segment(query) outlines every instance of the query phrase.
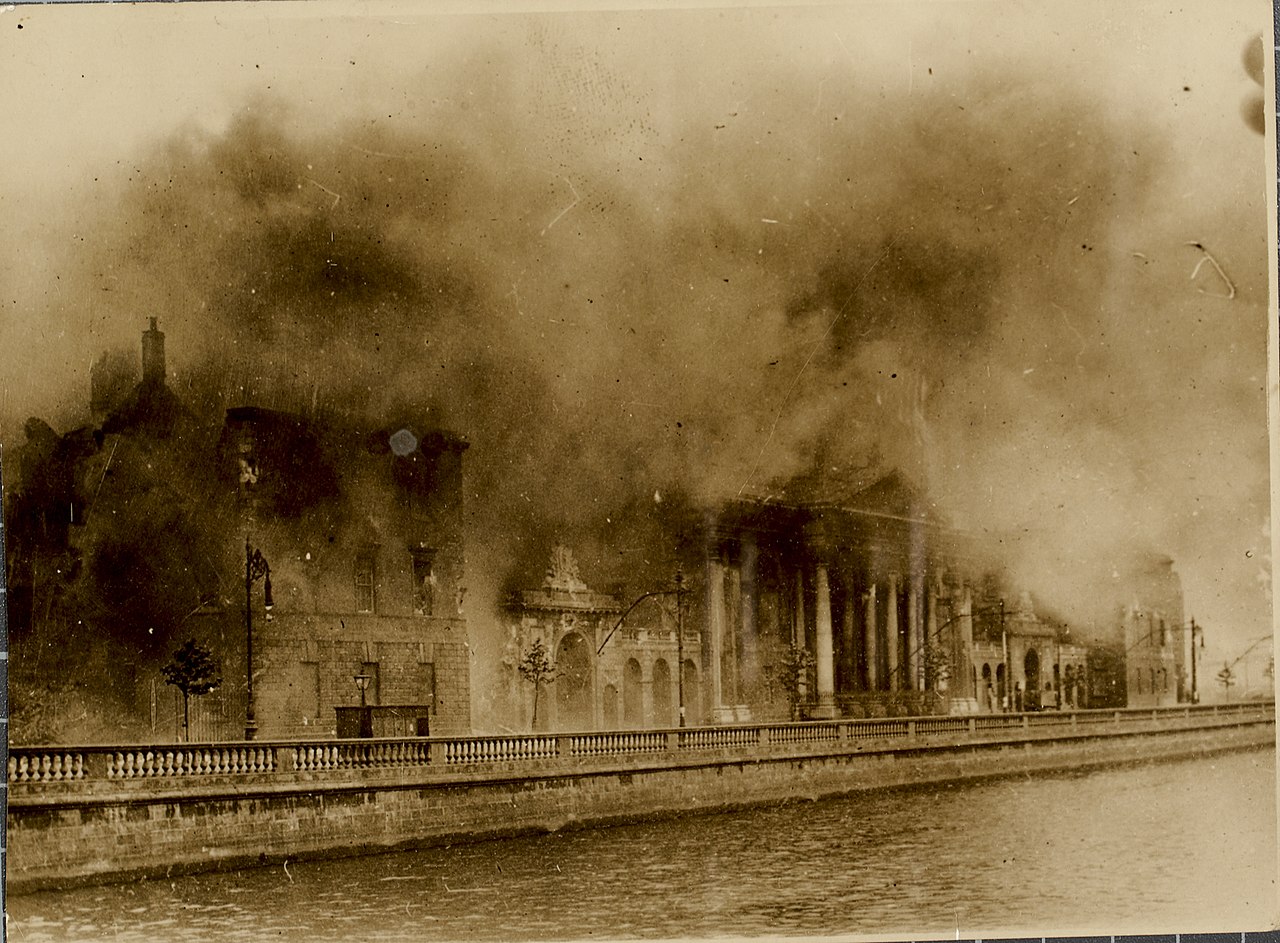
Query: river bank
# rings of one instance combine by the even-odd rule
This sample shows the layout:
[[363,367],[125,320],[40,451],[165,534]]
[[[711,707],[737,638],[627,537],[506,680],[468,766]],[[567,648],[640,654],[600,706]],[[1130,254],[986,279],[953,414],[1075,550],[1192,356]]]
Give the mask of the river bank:
[[519,737],[60,748],[14,748],[10,761],[8,888],[12,894],[59,887],[462,842],[633,821],[698,811],[716,811],[870,790],[966,781],[1195,756],[1275,745],[1273,703],[1207,707],[803,723]]

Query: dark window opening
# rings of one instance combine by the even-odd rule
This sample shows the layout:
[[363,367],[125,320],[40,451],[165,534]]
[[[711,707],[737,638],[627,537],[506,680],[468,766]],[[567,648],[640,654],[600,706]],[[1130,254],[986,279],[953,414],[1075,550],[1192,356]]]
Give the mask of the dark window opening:
[[413,604],[415,615],[434,616],[436,589],[436,579],[434,565],[434,553],[414,551],[412,557],[412,572],[414,597]]

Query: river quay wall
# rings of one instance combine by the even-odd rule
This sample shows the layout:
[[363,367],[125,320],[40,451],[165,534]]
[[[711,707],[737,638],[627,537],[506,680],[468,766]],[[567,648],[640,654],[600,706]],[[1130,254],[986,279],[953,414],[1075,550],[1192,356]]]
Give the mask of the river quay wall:
[[460,842],[893,788],[1190,757],[1275,745],[1274,703],[1215,706],[862,720],[523,736],[10,748],[8,822],[8,892],[276,863],[295,858],[347,855]]

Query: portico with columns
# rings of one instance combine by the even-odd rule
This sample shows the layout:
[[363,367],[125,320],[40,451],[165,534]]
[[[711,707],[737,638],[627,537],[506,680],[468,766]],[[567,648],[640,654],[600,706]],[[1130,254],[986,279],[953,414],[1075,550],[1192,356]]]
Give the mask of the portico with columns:
[[792,644],[810,653],[813,668],[801,697],[806,715],[815,719],[974,710],[972,592],[961,565],[965,547],[960,537],[919,509],[920,499],[898,475],[890,475],[841,504],[795,504],[739,502],[724,508],[708,531],[706,555],[704,674],[708,680],[709,722],[725,723],[777,718],[782,712],[777,669]]

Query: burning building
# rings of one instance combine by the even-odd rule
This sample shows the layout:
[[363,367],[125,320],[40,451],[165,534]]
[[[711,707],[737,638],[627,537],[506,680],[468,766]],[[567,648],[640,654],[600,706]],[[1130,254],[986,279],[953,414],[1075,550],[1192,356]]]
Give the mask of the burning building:
[[[1098,593],[1107,597],[1102,624],[1082,624],[1037,611],[1033,594],[999,569],[982,540],[950,527],[906,474],[896,471],[855,481],[845,490],[799,486],[778,495],[725,501],[682,536],[681,582],[640,593],[590,591],[568,551],[558,547],[542,589],[516,592],[509,601],[504,676],[517,725],[528,722],[532,690],[518,677],[517,664],[534,639],[542,639],[560,670],[538,719],[544,729],[667,727],[677,722],[681,705],[690,724],[786,720],[798,702],[804,717],[821,718],[1158,705],[1191,699],[1190,688],[1181,682],[1187,657],[1173,641],[1181,630],[1181,589],[1168,557],[1135,564]],[[683,653],[677,653],[676,624],[684,624]],[[683,691],[671,664],[684,664]]]
[[470,730],[469,646],[463,614],[462,461],[464,438],[408,420],[375,429],[249,405],[229,409],[218,419],[193,415],[166,383],[164,336],[153,319],[143,338],[143,379],[130,387],[105,359],[94,367],[90,425],[60,436],[39,420],[31,420],[8,502],[15,739],[124,739],[170,736],[183,715],[174,690],[164,685],[160,667],[182,640],[191,637],[215,654],[222,683],[192,704],[190,735],[205,739],[239,739],[248,729],[262,737],[327,736],[337,731],[338,708],[368,704],[377,734]]
[[521,660],[539,640],[554,657],[555,677],[536,722],[539,729],[626,729],[677,726],[683,716],[702,722],[700,671],[701,633],[683,619],[684,593],[679,585],[650,592],[631,602],[620,593],[596,593],[580,577],[576,559],[566,546],[553,547],[550,564],[541,588],[514,591],[506,605],[506,639],[503,652],[504,714],[523,729],[534,724],[530,688],[518,669]]
[[[462,604],[465,580],[462,459],[467,440],[411,418],[379,425],[247,404],[200,416],[168,387],[163,334],[153,319],[144,336],[141,380],[108,359],[94,365],[88,425],[62,435],[33,418],[8,502],[16,739],[128,739],[176,734],[181,702],[161,676],[163,661],[187,637],[214,652],[222,684],[193,703],[190,734],[201,739],[464,732],[472,729],[471,650]],[[662,585],[590,589],[568,548],[557,547],[542,586],[512,591],[498,616],[497,691],[487,692],[478,726],[524,728],[532,719],[518,664],[534,639],[544,641],[558,669],[539,725],[551,729],[627,728],[786,719],[798,704],[813,718],[1173,703],[1191,699],[1180,584],[1168,557],[1120,567],[1099,595],[1115,601],[1102,625],[1075,625],[1037,613],[1032,594],[993,569],[981,540],[950,526],[906,473],[870,469],[839,483],[798,478],[768,493],[747,493],[659,523],[675,553]],[[796,653],[809,664],[795,678]]]

